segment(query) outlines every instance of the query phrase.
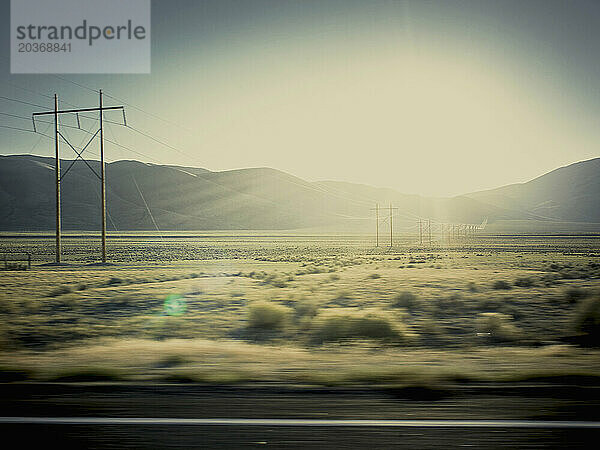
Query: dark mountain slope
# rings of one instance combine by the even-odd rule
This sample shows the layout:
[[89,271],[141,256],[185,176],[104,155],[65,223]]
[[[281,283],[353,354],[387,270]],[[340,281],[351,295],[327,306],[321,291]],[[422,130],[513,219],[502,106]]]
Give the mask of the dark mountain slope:
[[467,194],[469,198],[495,206],[520,212],[528,218],[555,220],[564,220],[584,222],[600,222],[600,158],[575,163],[555,170],[525,183],[509,185],[495,189]]
[[[411,227],[421,217],[443,222],[462,223],[479,223],[486,218],[491,222],[530,219],[600,222],[600,206],[598,202],[600,191],[600,158],[562,168],[527,183],[451,198],[432,198],[402,194],[393,190],[342,182],[308,182],[292,175],[270,168],[253,168],[215,172],[197,168],[148,164],[135,161],[118,161],[106,165],[108,218],[108,228],[114,230],[292,229],[324,226],[334,229],[370,230],[373,226],[375,202],[380,204],[382,218],[387,216],[389,203],[398,208],[394,221],[398,226]],[[52,230],[55,225],[55,176],[53,159],[28,155],[0,156],[0,230]],[[78,160],[63,178],[61,188],[63,229],[98,230],[100,225],[100,181],[85,164]],[[61,162],[63,174],[72,163],[66,160]],[[89,163],[98,174],[100,167],[96,160]]]

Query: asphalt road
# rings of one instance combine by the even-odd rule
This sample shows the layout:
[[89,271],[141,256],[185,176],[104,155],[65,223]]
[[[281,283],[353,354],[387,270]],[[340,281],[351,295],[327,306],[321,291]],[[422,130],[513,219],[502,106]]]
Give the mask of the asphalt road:
[[527,449],[540,448],[595,448],[592,444],[600,438],[600,390],[594,387],[554,386],[479,386],[440,391],[306,388],[276,386],[220,387],[198,385],[56,384],[23,384],[0,384],[0,432],[6,442],[16,442],[20,448],[40,447],[113,449],[188,448],[452,448],[462,447]]

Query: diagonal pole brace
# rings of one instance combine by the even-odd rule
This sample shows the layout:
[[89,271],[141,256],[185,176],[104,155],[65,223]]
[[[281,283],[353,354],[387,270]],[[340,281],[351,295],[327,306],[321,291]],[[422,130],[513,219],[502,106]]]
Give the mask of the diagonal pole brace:
[[98,134],[100,130],[98,130],[83,148],[79,153],[73,146],[65,137],[60,131],[59,134],[62,138],[73,150],[77,155],[75,159],[63,174],[62,173],[61,180],[65,176],[75,163],[80,158],[96,176],[98,179],[102,179],[97,173],[91,166],[81,155],[89,145],[97,134]]

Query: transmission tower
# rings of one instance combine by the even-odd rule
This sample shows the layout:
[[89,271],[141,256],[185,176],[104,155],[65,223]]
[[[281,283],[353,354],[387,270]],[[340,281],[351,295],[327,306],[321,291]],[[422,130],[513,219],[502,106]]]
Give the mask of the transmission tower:
[[[82,160],[100,181],[101,185],[102,240],[102,262],[106,264],[106,202],[105,179],[104,144],[103,112],[109,110],[121,110],[123,115],[123,124],[127,126],[124,106],[103,106],[103,98],[102,90],[99,91],[99,107],[89,108],[82,108],[63,110],[58,110],[58,96],[54,94],[54,110],[51,111],[32,113],[32,119],[34,131],[36,131],[36,117],[47,115],[54,115],[55,161],[56,207],[56,263],[61,263],[61,216],[60,189],[61,181],[66,175],[78,159]],[[78,126],[79,124],[79,113],[86,112],[94,112],[99,111],[99,128],[93,135],[83,148],[79,152],[59,130],[58,116],[64,114],[76,114]],[[82,156],[83,153],[98,134],[100,135],[100,174],[99,176],[89,163]],[[65,172],[61,174],[60,167],[59,147],[60,137],[77,155]]]

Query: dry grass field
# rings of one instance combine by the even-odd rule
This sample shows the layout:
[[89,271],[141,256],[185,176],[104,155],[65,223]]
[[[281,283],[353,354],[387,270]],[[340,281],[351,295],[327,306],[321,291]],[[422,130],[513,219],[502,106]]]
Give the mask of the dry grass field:
[[97,240],[83,234],[65,239],[65,265],[52,265],[53,239],[36,236],[2,236],[0,251],[27,251],[35,255],[31,270],[0,270],[0,378],[7,380],[121,380],[231,383],[255,381],[312,384],[391,384],[508,381],[573,377],[594,381],[600,369],[599,335],[600,311],[600,238],[528,237],[481,238],[424,248],[401,240],[395,248],[374,248],[368,237],[245,233],[206,233],[160,237],[147,234],[113,236],[109,245],[111,265],[92,264],[97,257]]

